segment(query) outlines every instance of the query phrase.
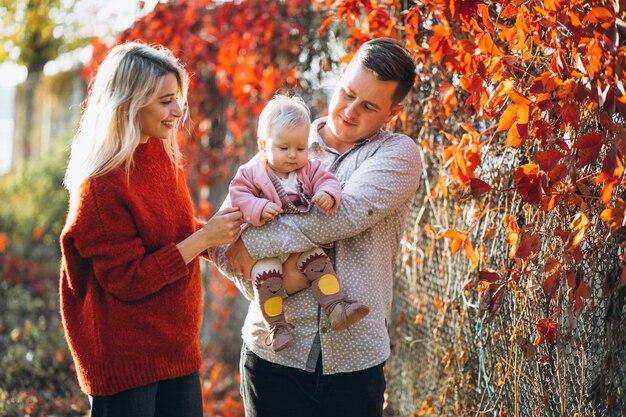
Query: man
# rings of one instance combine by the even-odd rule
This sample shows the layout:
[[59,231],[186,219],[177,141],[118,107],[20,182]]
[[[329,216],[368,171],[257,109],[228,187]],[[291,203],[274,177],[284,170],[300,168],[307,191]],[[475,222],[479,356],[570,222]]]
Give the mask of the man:
[[282,214],[261,228],[248,228],[228,251],[214,254],[217,265],[229,275],[246,296],[253,299],[249,274],[255,260],[308,250],[320,245],[334,243],[328,255],[335,260],[335,269],[348,297],[360,300],[370,308],[369,315],[345,331],[332,331],[328,318],[322,314],[305,277],[297,271],[285,271],[285,288],[291,295],[284,300],[284,315],[294,326],[294,345],[276,354],[265,342],[267,334],[257,303],[251,304],[242,332],[244,343],[241,360],[241,388],[247,417],[382,416],[385,385],[383,366],[390,353],[387,325],[391,311],[393,269],[410,204],[418,187],[421,168],[419,149],[409,137],[382,130],[383,126],[402,110],[401,102],[412,87],[415,77],[415,65],[409,53],[396,40],[375,38],[362,46],[340,77],[329,105],[329,116],[315,121],[312,126],[309,143],[310,157],[320,159],[343,185],[340,209],[329,218],[316,208],[307,215]]

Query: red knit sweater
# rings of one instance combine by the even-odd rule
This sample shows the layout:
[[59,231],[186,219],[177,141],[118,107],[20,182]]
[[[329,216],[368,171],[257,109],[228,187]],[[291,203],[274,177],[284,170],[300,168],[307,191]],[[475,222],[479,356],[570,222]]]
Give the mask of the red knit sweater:
[[179,173],[177,178],[160,140],[152,137],[146,144],[140,145],[135,155],[129,184],[122,169],[86,181],[77,196],[70,199],[68,217],[61,235],[62,261],[60,283],[60,297],[61,313],[68,343],[74,359],[81,389],[88,395],[109,395],[162,380],[178,377],[197,371],[201,363],[199,336],[202,308],[202,290],[198,259],[187,265],[175,245],[193,233],[196,228],[191,201],[183,173]]

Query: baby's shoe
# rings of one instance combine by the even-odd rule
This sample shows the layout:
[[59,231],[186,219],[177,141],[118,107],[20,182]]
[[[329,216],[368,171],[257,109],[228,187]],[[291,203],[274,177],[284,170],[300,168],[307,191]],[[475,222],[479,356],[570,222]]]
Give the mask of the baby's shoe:
[[274,352],[278,352],[288,347],[292,344],[293,340],[293,325],[283,322],[281,323],[270,324],[269,328],[269,332],[265,339],[265,345],[272,347]]
[[332,310],[328,314],[331,324],[332,329],[338,331],[345,330],[368,315],[369,311],[369,307],[357,301],[345,299],[336,304]]

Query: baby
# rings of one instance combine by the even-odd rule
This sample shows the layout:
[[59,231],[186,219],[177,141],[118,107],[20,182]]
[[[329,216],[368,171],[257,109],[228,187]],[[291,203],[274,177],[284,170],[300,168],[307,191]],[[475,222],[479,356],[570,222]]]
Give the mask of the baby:
[[[260,226],[268,222],[281,213],[295,214],[308,212],[314,203],[327,216],[333,214],[340,205],[341,187],[337,179],[323,168],[320,160],[308,160],[308,137],[311,124],[309,110],[302,99],[278,94],[268,102],[260,115],[257,132],[260,154],[248,163],[240,167],[230,186],[230,198],[233,207],[239,207],[247,224],[253,226]],[[313,294],[328,316],[333,330],[344,330],[369,314],[369,307],[359,302],[347,299],[337,278],[331,261],[321,248],[315,248],[299,255],[296,266],[311,282]],[[258,260],[252,270],[252,275],[255,297],[260,306],[268,332],[265,343],[277,352],[287,348],[293,341],[293,326],[286,321],[283,313],[282,299],[285,294],[283,286],[283,264],[277,257]]]

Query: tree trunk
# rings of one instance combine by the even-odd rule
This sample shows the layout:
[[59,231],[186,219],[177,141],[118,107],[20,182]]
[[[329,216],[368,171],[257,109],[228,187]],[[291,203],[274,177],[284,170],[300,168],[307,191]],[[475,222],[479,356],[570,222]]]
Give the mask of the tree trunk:
[[30,159],[37,144],[32,142],[37,136],[36,128],[34,122],[36,119],[35,114],[38,110],[36,103],[36,95],[42,75],[41,71],[29,71],[27,78],[23,85],[22,94],[17,93],[15,98],[16,120],[14,137],[13,158],[12,165],[13,167],[26,160]]

